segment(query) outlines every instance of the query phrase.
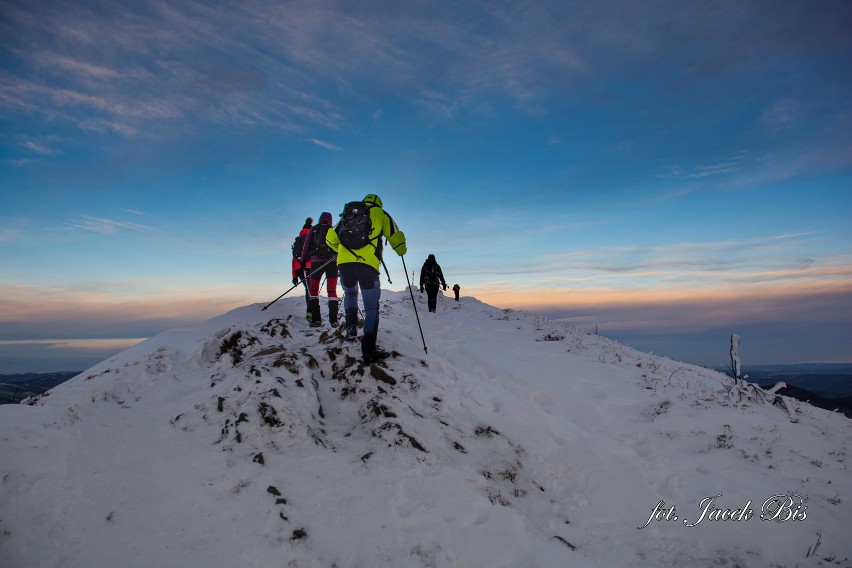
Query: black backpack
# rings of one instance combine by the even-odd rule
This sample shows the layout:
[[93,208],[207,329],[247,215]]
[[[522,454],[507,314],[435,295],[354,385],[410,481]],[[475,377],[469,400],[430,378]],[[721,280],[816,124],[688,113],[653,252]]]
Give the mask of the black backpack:
[[320,258],[331,258],[335,253],[327,244],[326,239],[327,231],[331,228],[330,225],[325,225],[321,224],[314,227],[313,232],[313,237],[311,251],[310,250],[311,255]]
[[301,255],[304,243],[304,235],[298,235],[295,239],[293,244],[291,248],[292,248],[292,252],[293,256],[297,261],[301,262]]
[[345,205],[342,217],[335,229],[342,246],[351,251],[360,249],[371,243],[370,236],[372,229],[369,206],[363,202],[358,201],[356,202],[350,202]]
[[436,263],[426,267],[425,268],[424,272],[426,283],[431,286],[437,286],[440,284],[437,269],[438,265]]

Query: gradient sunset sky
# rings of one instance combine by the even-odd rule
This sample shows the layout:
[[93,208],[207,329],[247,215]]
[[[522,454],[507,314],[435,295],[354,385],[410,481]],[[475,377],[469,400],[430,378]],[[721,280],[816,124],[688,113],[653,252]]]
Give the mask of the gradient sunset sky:
[[[307,216],[340,212],[344,203],[376,192],[407,236],[409,273],[434,253],[451,286],[496,306],[540,311],[658,355],[715,367],[727,364],[728,337],[740,334],[743,363],[852,362],[852,7],[848,0],[699,2],[630,0],[565,1],[344,1],[124,2],[30,0],[0,2],[0,373],[84,368],[145,337],[249,303],[269,302],[290,286],[289,246]],[[391,254],[389,265],[393,291],[406,286],[402,262]]]

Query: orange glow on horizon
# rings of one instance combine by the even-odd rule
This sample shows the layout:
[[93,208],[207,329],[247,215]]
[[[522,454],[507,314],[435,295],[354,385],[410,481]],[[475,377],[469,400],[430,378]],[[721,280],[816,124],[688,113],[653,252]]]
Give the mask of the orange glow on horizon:
[[29,340],[0,340],[0,345],[44,345],[51,349],[65,349],[74,351],[89,352],[98,352],[108,350],[123,350],[135,346],[148,338],[96,338],[94,339],[51,339]]
[[721,303],[739,303],[743,301],[822,296],[833,294],[852,294],[852,282],[839,281],[788,284],[764,284],[711,289],[703,288],[672,287],[660,289],[580,289],[576,290],[559,288],[531,289],[513,289],[509,287],[496,287],[472,286],[467,289],[468,294],[484,302],[500,307],[515,307],[519,309],[540,309],[605,306],[610,307]]

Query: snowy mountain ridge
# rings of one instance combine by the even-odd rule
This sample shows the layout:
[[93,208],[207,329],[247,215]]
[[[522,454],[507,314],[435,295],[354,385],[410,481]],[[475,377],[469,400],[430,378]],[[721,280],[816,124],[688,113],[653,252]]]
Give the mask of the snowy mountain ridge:
[[330,328],[308,328],[302,298],[285,298],[263,312],[260,305],[246,306],[195,326],[164,332],[94,367],[25,405],[0,407],[0,554],[5,566],[361,567],[572,566],[849,566],[852,480],[846,463],[852,432],[847,418],[731,380],[716,372],[636,351],[602,337],[577,332],[540,315],[496,309],[472,298],[440,299],[437,314],[419,310],[429,354],[424,351],[408,292],[383,291],[379,345],[394,353],[386,362],[366,367],[359,362],[359,344],[346,342]]

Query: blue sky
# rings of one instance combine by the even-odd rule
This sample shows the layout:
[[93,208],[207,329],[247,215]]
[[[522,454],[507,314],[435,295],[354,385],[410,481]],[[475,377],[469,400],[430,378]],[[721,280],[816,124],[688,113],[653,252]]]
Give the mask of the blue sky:
[[[376,192],[407,235],[409,273],[433,252],[451,283],[493,305],[539,310],[648,351],[699,364],[724,366],[729,334],[739,332],[744,363],[852,362],[852,33],[852,6],[848,1],[691,3],[666,1],[410,2],[48,2],[0,1],[0,372],[83,368],[137,339],[249,303],[270,301],[289,286],[289,245],[305,217],[340,212],[344,202]],[[393,290],[405,283],[400,259],[389,258]]]

